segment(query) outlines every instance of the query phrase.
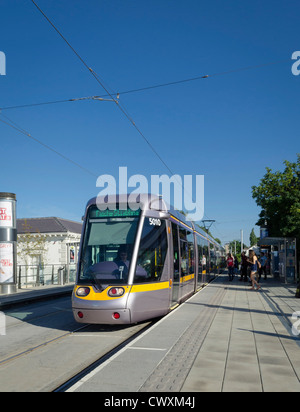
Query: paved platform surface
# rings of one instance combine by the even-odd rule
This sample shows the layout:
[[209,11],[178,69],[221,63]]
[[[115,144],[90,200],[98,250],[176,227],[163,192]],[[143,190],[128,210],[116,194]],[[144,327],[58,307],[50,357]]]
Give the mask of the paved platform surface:
[[[229,283],[227,275],[221,275],[213,282],[128,345],[72,387],[68,391],[127,392],[203,392],[209,391],[220,392],[276,392],[281,391],[300,392],[300,321],[300,299],[295,298],[296,287],[275,282],[270,279],[261,282],[262,290],[250,290],[248,283],[240,282],[236,279]],[[295,312],[299,312],[295,318],[291,319]],[[294,335],[292,330],[294,324]]]
[[[157,323],[68,390],[83,392],[89,391],[106,392],[210,392],[278,392],[287,391],[300,393],[300,299],[295,298],[296,285],[285,285],[270,279],[261,282],[261,291],[251,290],[248,283],[239,282],[237,278],[231,283],[226,275],[220,275],[217,279]],[[71,293],[73,285],[23,290],[13,295],[0,295],[0,310],[11,305],[29,302],[35,299],[43,299],[62,293]]]
[[2,310],[18,305],[29,303],[40,300],[50,299],[52,297],[67,295],[71,295],[72,291],[74,287],[74,284],[70,284],[66,285],[56,285],[42,286],[29,288],[19,289],[16,293],[10,294],[0,294],[0,310]]

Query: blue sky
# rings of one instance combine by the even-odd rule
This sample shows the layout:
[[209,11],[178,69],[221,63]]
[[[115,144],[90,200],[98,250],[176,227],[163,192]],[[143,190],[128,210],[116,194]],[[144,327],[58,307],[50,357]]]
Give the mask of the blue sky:
[[[38,4],[110,90],[118,92],[205,75],[212,77],[167,87],[121,95],[120,100],[139,128],[174,173],[181,175],[205,175],[205,218],[216,220],[211,232],[223,242],[240,238],[240,229],[244,230],[244,242],[249,243],[250,230],[260,231],[255,225],[260,210],[251,196],[251,186],[259,184],[267,166],[282,171],[284,159],[295,161],[299,146],[299,105],[300,77],[292,74],[292,52],[300,50],[299,29],[300,3],[295,0],[242,0],[214,0],[207,2],[196,0],[112,0],[61,1],[37,0]],[[87,199],[97,195],[96,176],[109,173],[117,178],[120,165],[128,167],[128,175],[143,174],[149,179],[154,174],[170,174],[131,124],[113,102],[81,101],[7,110],[0,112],[36,138],[93,172],[93,176],[51,152],[23,134],[0,122],[1,174],[0,191],[16,192],[18,202],[18,217],[56,216],[80,221]],[[52,101],[105,94],[101,87],[29,0],[5,0],[1,2],[0,25],[0,50],[6,54],[6,76],[0,76],[0,107]],[[276,64],[232,72],[236,69],[272,63]]]

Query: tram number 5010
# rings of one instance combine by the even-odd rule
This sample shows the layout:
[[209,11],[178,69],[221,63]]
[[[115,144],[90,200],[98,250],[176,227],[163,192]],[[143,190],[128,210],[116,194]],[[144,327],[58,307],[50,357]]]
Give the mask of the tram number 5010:
[[149,218],[149,224],[155,226],[161,226],[161,220],[157,218]]

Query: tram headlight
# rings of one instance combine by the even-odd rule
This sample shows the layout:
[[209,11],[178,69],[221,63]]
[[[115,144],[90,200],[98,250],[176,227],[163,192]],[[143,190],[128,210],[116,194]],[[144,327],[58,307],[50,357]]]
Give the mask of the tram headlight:
[[111,297],[118,297],[122,296],[125,292],[125,289],[122,287],[113,287],[108,290],[108,295]]
[[76,294],[79,297],[86,297],[90,292],[90,288],[88,287],[81,287],[77,289]]

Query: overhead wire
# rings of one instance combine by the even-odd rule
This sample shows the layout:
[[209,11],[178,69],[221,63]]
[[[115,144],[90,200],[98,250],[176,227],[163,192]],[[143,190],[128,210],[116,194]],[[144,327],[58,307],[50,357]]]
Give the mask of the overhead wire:
[[[57,28],[38,5],[34,0],[31,1],[57,33],[65,42],[81,62],[89,71],[98,83],[105,91],[108,95],[104,96],[97,96],[100,97],[104,97],[109,96],[135,128],[140,135],[154,153],[164,165],[171,174],[174,175],[173,171],[170,168],[147,138],[145,136],[127,111],[114,96],[124,94],[144,91],[161,87],[164,87],[189,82],[214,76],[218,76],[222,75],[255,68],[277,64],[283,60],[275,62],[241,68],[219,73],[208,75],[197,76],[197,77],[171,82],[135,89],[117,93],[110,93],[93,69],[89,67],[85,61]],[[74,164],[75,164],[86,171],[95,176],[95,174],[87,170],[77,163],[63,155],[59,152],[35,138],[32,137],[29,133],[22,129],[0,119],[3,122],[36,141],[40,144],[64,158]],[[3,108],[1,110],[8,110],[8,109],[42,105],[45,104],[51,104],[90,99],[88,98],[81,98],[77,99],[73,99],[59,100],[52,102],[37,103],[29,105],[15,106]]]
[[67,161],[71,163],[85,172],[95,177],[98,177],[97,174],[82,166],[82,165],[68,157],[63,154],[57,150],[41,141],[41,140],[33,136],[27,131],[18,125],[13,121],[6,116],[1,113],[0,112],[0,116],[1,116],[5,118],[7,120],[4,120],[0,117],[0,121],[5,124],[22,134],[34,141],[48,150],[54,153],[62,158]]
[[276,61],[265,63],[259,64],[243,67],[233,69],[221,72],[203,75],[203,74],[195,77],[183,79],[176,81],[168,82],[155,85],[152,85],[140,88],[132,89],[125,91],[121,91],[117,93],[120,95],[145,91],[158,88],[166,87],[174,85],[196,81],[213,77],[220,76],[228,74],[235,73],[242,71],[251,70],[272,65],[278,64],[284,62],[291,61],[286,59],[282,59]]
[[[195,77],[183,79],[175,81],[153,85],[117,92],[111,92],[110,94],[106,94],[97,96],[92,96],[66,99],[43,102],[36,103],[32,103],[12,106],[0,107],[0,110],[7,110],[46,105],[61,103],[72,102],[86,100],[105,100],[106,97],[116,96],[117,99],[122,95],[140,92],[147,91],[153,89],[161,88],[181,84],[196,81],[203,79],[225,75],[239,72],[244,71],[251,70],[278,64],[289,61],[291,61],[286,59],[282,59],[276,61],[259,64],[237,68],[221,72],[204,75],[200,75]],[[98,78],[100,76],[97,74]]]
[[171,174],[174,175],[173,171],[171,169],[163,159],[158,152],[142,132],[133,119],[117,100],[113,96],[108,90],[100,79],[96,73],[86,62],[73,47],[69,42],[52,22],[39,6],[37,4],[34,0],[31,1],[48,22],[73,52],[81,62],[88,70],[98,83],[105,91],[134,127],[150,148]]
[[[128,113],[126,109],[113,97],[114,95],[110,93],[93,69],[89,67],[86,62],[73,47],[60,31],[37,4],[34,0],[30,0],[35,6],[57,33],[64,41],[77,57],[81,62],[89,71],[98,83],[105,91],[108,95],[131,123],[150,148],[159,159],[162,163],[173,176],[174,174],[171,169],[163,159],[154,147],[142,132],[133,119]],[[253,66],[232,70],[226,72],[216,73],[212,75],[204,75],[193,78],[172,82],[157,85],[153,86],[144,87],[144,88],[127,91],[127,93],[131,93],[146,90],[173,85],[186,82],[193,81],[210,77],[236,72],[243,70],[249,70],[250,68],[259,67],[272,64],[276,64],[279,62],[273,62],[268,64]]]
[[28,104],[18,105],[12,106],[0,107],[0,111],[3,110],[7,110],[23,108],[30,107],[46,105],[55,104],[60,103],[73,102],[88,100],[108,101],[113,101],[110,99],[106,99],[100,96],[90,96],[86,97],[72,98],[68,99],[52,101]]
[[[150,148],[163,164],[170,173],[174,175],[173,171],[171,169],[163,159],[154,147],[142,132],[133,119],[122,105],[113,96],[104,85],[95,71],[93,70],[73,47],[60,31],[48,17],[38,5],[35,0],[30,0],[53,28],[57,33],[64,41],[82,63],[89,71],[98,83],[104,89],[107,94],[115,103],[122,112],[131,123]],[[133,93],[134,92],[168,86],[173,84],[177,84],[200,79],[201,78],[206,78],[235,72],[243,70],[249,70],[250,68],[279,63],[278,62],[266,63],[268,64],[254,66],[250,66],[243,68],[236,69],[225,72],[216,73],[211,75],[204,75],[193,78],[172,82],[162,84],[158,85],[145,87],[141,89],[135,89],[127,92]],[[122,93],[118,93],[119,96]]]
[[109,92],[107,87],[104,85],[102,80],[100,80],[99,76],[86,62],[73,47],[60,31],[37,4],[34,0],[31,1],[48,22],[54,29],[78,58],[81,62],[88,70],[92,75],[98,83],[105,91],[108,95],[115,103],[117,106],[133,126],[149,147],[156,156],[170,173],[171,175],[175,176],[176,179],[182,187],[183,191],[187,193],[192,199],[192,195],[186,191],[186,188],[182,184],[177,178],[175,174],[169,166],[164,160],[152,144],[146,137],[139,127],[137,125],[134,120],[128,112],[126,108],[121,105],[119,101],[114,98],[112,93]]

